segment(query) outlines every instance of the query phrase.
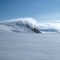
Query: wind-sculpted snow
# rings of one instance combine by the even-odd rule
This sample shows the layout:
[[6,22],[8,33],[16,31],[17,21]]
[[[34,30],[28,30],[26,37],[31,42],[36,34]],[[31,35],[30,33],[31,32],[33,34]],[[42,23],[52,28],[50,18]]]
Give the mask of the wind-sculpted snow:
[[60,23],[57,22],[53,23],[41,23],[40,21],[40,23],[36,20],[32,18],[20,18],[16,19],[13,19],[1,22],[0,23],[0,32],[4,32],[4,31],[8,32],[12,32],[25,33],[56,33],[60,32]]

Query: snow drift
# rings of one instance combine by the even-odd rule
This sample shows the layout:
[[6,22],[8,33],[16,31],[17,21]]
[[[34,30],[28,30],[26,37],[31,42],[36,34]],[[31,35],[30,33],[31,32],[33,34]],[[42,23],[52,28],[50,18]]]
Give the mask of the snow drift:
[[32,18],[19,18],[17,19],[13,19],[1,22],[0,23],[0,32],[10,32],[23,33],[56,33],[60,32],[60,23],[59,22],[49,23],[40,23],[34,19]]

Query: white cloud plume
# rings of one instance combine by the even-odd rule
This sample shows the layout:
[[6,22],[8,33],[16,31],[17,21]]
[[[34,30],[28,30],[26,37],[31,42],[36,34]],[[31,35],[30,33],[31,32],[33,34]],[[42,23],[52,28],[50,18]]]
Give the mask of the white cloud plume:
[[60,31],[60,20],[51,21],[43,23],[44,22],[39,22],[33,18],[27,17],[22,18],[12,19],[11,19],[3,22],[11,22],[22,21],[25,25],[27,23],[28,24],[32,27],[38,27],[40,29],[56,29]]

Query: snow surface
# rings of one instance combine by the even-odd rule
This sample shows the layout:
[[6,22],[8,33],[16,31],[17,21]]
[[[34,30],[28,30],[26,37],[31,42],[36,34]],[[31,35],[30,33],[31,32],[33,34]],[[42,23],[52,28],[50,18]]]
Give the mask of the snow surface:
[[52,34],[45,33],[47,34],[43,34],[29,33],[0,33],[0,60],[60,60],[60,34],[53,34],[51,33]]

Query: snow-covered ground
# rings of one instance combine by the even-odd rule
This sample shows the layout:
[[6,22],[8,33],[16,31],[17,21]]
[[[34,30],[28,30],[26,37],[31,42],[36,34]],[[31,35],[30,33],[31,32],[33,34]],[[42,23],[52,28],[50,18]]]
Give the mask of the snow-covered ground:
[[45,33],[47,34],[42,34],[28,33],[0,33],[0,60],[60,60],[60,34],[55,34],[49,33],[51,34]]

